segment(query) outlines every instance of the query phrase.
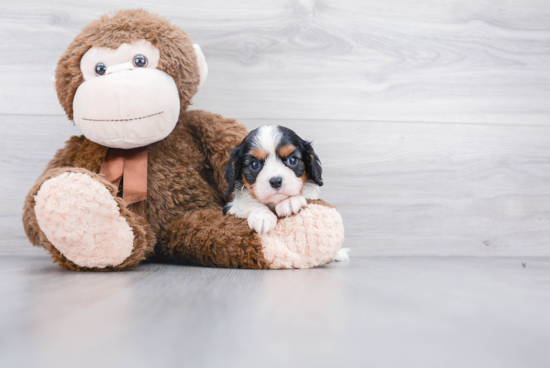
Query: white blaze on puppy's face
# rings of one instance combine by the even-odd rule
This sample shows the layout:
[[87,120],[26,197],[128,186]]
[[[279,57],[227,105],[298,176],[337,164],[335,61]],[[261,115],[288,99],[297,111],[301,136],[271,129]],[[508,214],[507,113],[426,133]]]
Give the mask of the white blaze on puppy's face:
[[[285,165],[282,158],[278,155],[277,149],[280,148],[282,135],[277,126],[273,125],[268,125],[260,128],[253,142],[256,149],[265,152],[266,156],[261,170],[257,176],[255,182],[251,186],[252,194],[256,199],[265,204],[276,204],[290,197],[298,195],[301,193],[304,182],[303,177],[298,177],[294,171]],[[280,180],[280,187],[274,187],[272,180]]]
[[[163,139],[171,133],[178,121],[181,106],[178,89],[173,78],[163,71],[157,69],[160,59],[160,51],[147,40],[139,40],[131,43],[125,43],[114,49],[103,47],[92,47],[82,57],[80,65],[85,81],[78,87],[73,101],[74,121],[89,140],[108,147],[127,149],[145,146]],[[200,47],[194,47],[203,82],[207,68]]]
[[302,139],[291,130],[284,127],[272,125],[262,127],[252,131],[232,152],[225,173],[228,186],[225,196],[234,195],[233,200],[224,206],[224,213],[234,215],[241,218],[247,218],[250,227],[260,233],[269,232],[277,223],[277,218],[287,217],[297,213],[307,204],[306,199],[317,199],[319,195],[319,186],[323,185],[321,164],[310,143]]

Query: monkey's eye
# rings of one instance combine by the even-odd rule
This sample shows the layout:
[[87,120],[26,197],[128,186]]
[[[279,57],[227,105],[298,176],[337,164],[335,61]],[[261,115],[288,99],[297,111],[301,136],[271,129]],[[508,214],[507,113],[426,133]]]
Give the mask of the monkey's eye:
[[143,55],[139,54],[135,56],[134,57],[133,62],[134,66],[139,67],[146,67],[148,63],[148,61],[146,57]]
[[98,63],[95,67],[95,71],[98,76],[101,76],[105,74],[107,68],[104,63]]
[[297,165],[298,161],[296,157],[292,156],[291,156],[287,158],[286,162],[289,167],[293,167]]
[[252,171],[258,171],[261,167],[261,165],[259,161],[255,160],[251,162],[249,166]]

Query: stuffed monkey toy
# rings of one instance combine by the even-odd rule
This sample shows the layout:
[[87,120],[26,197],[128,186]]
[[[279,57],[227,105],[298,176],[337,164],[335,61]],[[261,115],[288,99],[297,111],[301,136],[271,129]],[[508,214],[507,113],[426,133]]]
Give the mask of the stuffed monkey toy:
[[32,244],[45,248],[61,267],[68,270],[108,271],[132,269],[144,260],[215,267],[271,269],[316,267],[331,261],[343,243],[344,231],[341,217],[335,208],[320,200],[312,200],[297,214],[279,220],[277,226],[267,234],[259,234],[250,228],[245,219],[223,214],[227,184],[223,174],[232,151],[248,133],[237,121],[204,111],[187,111],[191,99],[206,76],[207,68],[200,46],[194,45],[186,33],[165,19],[142,10],[126,10],[102,17],[86,26],[60,58],[55,73],[55,86],[59,100],[67,115],[83,132],[83,136],[73,136],[55,155],[26,198],[23,217],[25,231]]

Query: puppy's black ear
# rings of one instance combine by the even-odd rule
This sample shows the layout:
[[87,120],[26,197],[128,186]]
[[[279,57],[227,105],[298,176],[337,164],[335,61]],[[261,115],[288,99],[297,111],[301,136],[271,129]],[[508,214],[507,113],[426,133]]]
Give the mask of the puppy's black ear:
[[236,181],[240,179],[241,175],[242,165],[242,148],[243,150],[242,144],[232,150],[230,159],[228,163],[225,168],[225,177],[228,184],[228,188],[225,194],[226,197],[228,197],[234,192],[235,186]]
[[309,142],[302,140],[302,144],[304,148],[304,153],[305,153],[303,158],[306,165],[306,168],[309,175],[317,185],[321,186],[323,185],[322,174],[322,168],[320,160],[316,153],[314,151],[310,141]]

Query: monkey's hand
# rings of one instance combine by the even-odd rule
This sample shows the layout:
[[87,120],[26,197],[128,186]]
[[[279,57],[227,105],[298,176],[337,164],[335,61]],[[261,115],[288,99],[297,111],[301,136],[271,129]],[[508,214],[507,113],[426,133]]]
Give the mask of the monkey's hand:
[[303,196],[299,195],[298,196],[294,196],[282,201],[275,206],[275,211],[279,217],[287,217],[291,215],[300,212],[301,208],[307,205],[306,199]]
[[248,217],[248,224],[250,228],[254,230],[259,234],[264,234],[272,230],[276,226],[277,222],[277,216],[266,207],[257,208],[250,213]]

